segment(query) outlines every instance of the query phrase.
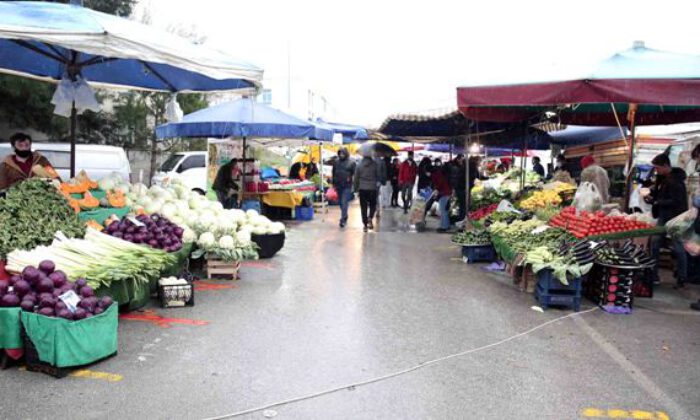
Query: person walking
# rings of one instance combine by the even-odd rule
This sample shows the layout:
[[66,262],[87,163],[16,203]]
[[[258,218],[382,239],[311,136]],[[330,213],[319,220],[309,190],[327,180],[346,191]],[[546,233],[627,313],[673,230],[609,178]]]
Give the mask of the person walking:
[[541,165],[541,160],[539,156],[535,156],[532,158],[533,170],[536,173],[543,179],[545,178],[545,170],[542,164]]
[[379,190],[379,206],[382,211],[390,207],[392,196],[392,185],[391,180],[393,169],[391,158],[387,156],[380,160],[381,165],[380,172],[380,182],[381,184]]
[[447,233],[450,227],[449,202],[453,191],[449,181],[449,165],[441,165],[439,160],[436,160],[431,176],[432,186],[435,192],[435,195],[439,203],[440,215],[440,225],[436,232],[440,233]]
[[[651,162],[657,174],[657,180],[649,195],[645,198],[652,206],[652,216],[658,219],[657,226],[665,226],[667,222],[684,212],[688,210],[687,190],[685,184],[686,174],[683,169],[671,166],[669,157],[665,154],[659,154]],[[682,240],[678,238],[672,238],[672,249],[676,259],[676,283],[675,288],[679,289],[684,287],[687,279],[687,254],[683,246]],[[661,244],[665,238],[660,235],[654,235],[651,240],[651,253],[656,263],[652,274],[653,280],[656,284],[660,283],[658,272],[658,262]]]
[[364,232],[374,229],[373,220],[376,212],[378,193],[378,186],[380,185],[381,171],[380,165],[375,159],[370,156],[365,156],[356,167],[354,181],[354,190],[359,193],[362,220],[364,228]]
[[417,189],[419,192],[426,188],[431,186],[431,179],[432,163],[429,157],[425,156],[421,161],[418,166],[418,184]]
[[466,206],[466,162],[463,154],[459,154],[453,160],[450,165],[450,180],[451,186],[454,190],[459,210],[457,217],[458,222],[465,219],[467,211]]
[[391,165],[391,170],[388,174],[389,179],[391,184],[392,191],[391,198],[391,204],[390,204],[392,208],[399,208],[398,200],[400,190],[399,189],[399,172],[401,164],[398,158],[394,158]]
[[590,154],[581,158],[581,166],[583,170],[580,175],[580,183],[589,182],[595,185],[600,194],[603,204],[607,204],[610,198],[609,195],[610,183],[607,171],[600,166],[596,164],[595,159]]
[[350,159],[348,149],[343,146],[338,152],[338,159],[334,160],[332,171],[332,184],[338,195],[338,200],[341,211],[341,216],[339,224],[342,229],[347,225],[349,201],[352,195],[353,179],[356,168],[355,162]]
[[414,152],[409,150],[407,159],[402,164],[399,171],[399,183],[402,194],[402,198],[404,209],[404,214],[407,214],[412,202],[413,190],[417,174],[417,166],[414,160]]

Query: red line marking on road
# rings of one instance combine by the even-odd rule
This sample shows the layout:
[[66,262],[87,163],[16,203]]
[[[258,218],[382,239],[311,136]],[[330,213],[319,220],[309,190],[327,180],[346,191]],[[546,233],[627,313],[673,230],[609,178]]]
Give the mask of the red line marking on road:
[[205,282],[200,280],[200,281],[196,282],[194,286],[195,291],[204,291],[217,290],[237,288],[238,286],[234,284],[225,284]]
[[210,324],[208,321],[195,320],[183,318],[166,318],[151,310],[147,310],[137,314],[132,313],[119,315],[119,319],[136,321],[149,322],[162,328],[170,328],[172,324],[179,324],[199,326]]
[[242,267],[258,268],[270,270],[274,270],[274,266],[270,263],[265,262],[247,261],[246,262],[242,262]]

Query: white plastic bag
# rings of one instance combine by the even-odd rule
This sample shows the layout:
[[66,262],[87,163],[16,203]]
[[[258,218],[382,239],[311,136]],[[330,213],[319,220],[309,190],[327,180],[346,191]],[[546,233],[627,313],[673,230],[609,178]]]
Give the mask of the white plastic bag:
[[602,198],[595,184],[588,182],[584,182],[579,187],[575,195],[573,204],[578,211],[594,212],[600,209],[602,205]]
[[694,222],[697,216],[698,209],[694,207],[670,220],[666,225],[667,230],[672,236],[685,238],[690,237],[693,232]]
[[498,212],[511,212],[519,214],[521,214],[521,211],[520,211],[514,207],[512,203],[511,203],[507,200],[502,200],[499,204],[496,210]]

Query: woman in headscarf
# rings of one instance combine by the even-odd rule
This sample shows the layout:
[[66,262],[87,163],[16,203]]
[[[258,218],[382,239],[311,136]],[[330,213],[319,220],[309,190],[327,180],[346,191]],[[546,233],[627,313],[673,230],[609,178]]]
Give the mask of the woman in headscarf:
[[609,193],[610,183],[607,171],[595,163],[593,156],[587,155],[581,159],[581,163],[582,171],[580,176],[581,178],[581,183],[586,182],[590,182],[596,186],[600,194],[603,204],[609,203]]

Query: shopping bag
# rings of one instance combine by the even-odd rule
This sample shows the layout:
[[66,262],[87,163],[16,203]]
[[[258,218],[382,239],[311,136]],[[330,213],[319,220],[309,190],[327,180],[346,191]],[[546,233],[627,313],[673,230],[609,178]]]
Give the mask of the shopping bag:
[[698,209],[694,207],[672,219],[665,225],[669,234],[675,237],[689,237],[693,231],[694,223],[698,213]]
[[338,195],[337,190],[333,187],[331,187],[327,190],[326,195],[326,199],[329,201],[335,202],[338,201]]
[[579,187],[575,195],[573,204],[577,211],[581,211],[594,212],[600,209],[602,205],[602,197],[594,183],[584,182]]
[[496,210],[496,212],[511,212],[519,214],[522,212],[520,211],[514,207],[512,203],[511,203],[507,200],[502,200],[499,204]]

